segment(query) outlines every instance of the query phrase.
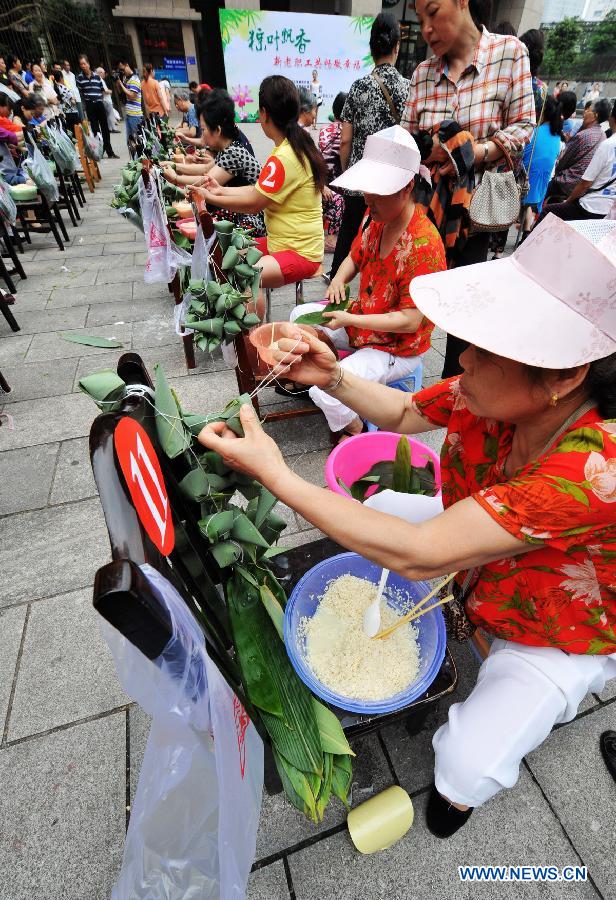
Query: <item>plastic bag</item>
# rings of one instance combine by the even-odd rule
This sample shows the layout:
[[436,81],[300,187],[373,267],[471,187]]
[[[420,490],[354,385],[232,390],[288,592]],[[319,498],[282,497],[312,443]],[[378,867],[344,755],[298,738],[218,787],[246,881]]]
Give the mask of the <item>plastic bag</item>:
[[263,744],[245,711],[206,653],[203,635],[179,593],[161,574],[147,564],[140,567],[169,613],[173,635],[160,657],[151,662],[107,622],[101,621],[101,629],[112,651],[122,686],[153,719],[131,814],[121,872],[112,893],[112,900],[236,900],[243,899],[255,851],[263,781]]
[[47,139],[50,146],[53,157],[60,171],[64,174],[70,175],[74,173],[79,165],[79,160],[73,143],[68,135],[60,129],[50,127],[47,131]]
[[155,177],[152,172],[149,177],[147,188],[142,176],[139,180],[139,199],[148,255],[144,276],[145,283],[168,283],[172,281],[178,269],[182,266],[191,265],[191,255],[174,244],[169,233],[159,194],[156,185]]
[[99,133],[95,135],[92,131],[84,127],[83,129],[84,146],[85,154],[91,159],[96,162],[101,161],[104,151],[104,147],[102,135]]
[[12,226],[16,225],[17,211],[15,202],[6,183],[0,178],[0,215],[5,222]]
[[194,279],[204,279],[207,283],[211,277],[209,263],[209,254],[217,236],[215,231],[206,242],[200,223],[198,221],[191,262],[191,277]]
[[43,194],[51,206],[59,200],[59,191],[54,174],[49,164],[35,143],[30,142],[28,149],[28,156],[23,163],[23,167],[28,173],[36,185],[39,192]]

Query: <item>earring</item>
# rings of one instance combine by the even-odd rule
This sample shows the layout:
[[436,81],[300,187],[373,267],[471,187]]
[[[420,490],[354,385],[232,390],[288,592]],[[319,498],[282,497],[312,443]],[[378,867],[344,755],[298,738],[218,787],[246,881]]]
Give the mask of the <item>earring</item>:
[[556,407],[558,403],[559,399],[558,395],[556,393],[552,393],[550,399],[550,404],[552,407]]

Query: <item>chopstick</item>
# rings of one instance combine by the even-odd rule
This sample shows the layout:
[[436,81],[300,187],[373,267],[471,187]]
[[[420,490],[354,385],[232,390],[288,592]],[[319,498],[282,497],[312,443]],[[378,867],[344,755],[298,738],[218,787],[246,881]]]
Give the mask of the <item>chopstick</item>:
[[452,599],[453,595],[449,595],[446,599],[440,601],[426,609],[424,609],[426,603],[442,590],[458,573],[454,572],[449,575],[444,579],[430,592],[415,605],[408,614],[402,617],[392,626],[379,632],[374,636],[374,640],[385,638],[398,628],[432,609],[447,602]]

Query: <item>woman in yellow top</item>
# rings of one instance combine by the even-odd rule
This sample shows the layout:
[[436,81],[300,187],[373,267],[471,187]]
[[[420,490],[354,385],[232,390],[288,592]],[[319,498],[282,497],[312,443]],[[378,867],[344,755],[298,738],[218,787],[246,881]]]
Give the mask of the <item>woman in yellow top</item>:
[[265,78],[259,88],[259,121],[264,132],[275,144],[274,150],[265,163],[258,181],[255,185],[236,187],[222,187],[212,176],[207,176],[205,188],[193,188],[206,202],[235,212],[254,213],[264,210],[267,237],[257,239],[257,245],[264,255],[257,264],[263,269],[262,287],[277,287],[313,276],[318,270],[323,260],[324,246],[321,193],[326,183],[327,169],[324,161],[311,138],[298,124],[299,106],[299,91],[289,79],[277,75]]

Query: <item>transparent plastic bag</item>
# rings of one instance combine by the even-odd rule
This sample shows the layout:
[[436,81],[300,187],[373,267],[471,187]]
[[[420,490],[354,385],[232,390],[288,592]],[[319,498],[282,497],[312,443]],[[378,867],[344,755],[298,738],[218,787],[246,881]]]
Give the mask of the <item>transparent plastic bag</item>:
[[90,159],[96,162],[100,161],[102,158],[104,150],[104,145],[102,136],[100,133],[95,135],[92,131],[83,128],[84,147],[85,153]]
[[60,171],[64,174],[69,175],[75,172],[79,164],[79,160],[73,143],[68,135],[60,129],[50,127],[47,131],[47,139],[54,159]]
[[17,208],[14,200],[6,183],[0,178],[0,215],[6,223],[12,226],[16,225],[17,212]]
[[209,254],[217,236],[215,231],[206,242],[200,223],[198,221],[191,262],[191,277],[194,279],[204,279],[206,282],[210,280],[211,276],[209,264]]
[[36,185],[39,192],[43,194],[51,206],[59,200],[59,191],[54,174],[48,162],[45,158],[36,144],[31,142],[28,148],[28,157],[23,163],[23,167],[28,173]]
[[170,283],[180,267],[190,265],[191,261],[191,255],[174,244],[169,233],[154,174],[151,173],[146,187],[142,175],[139,180],[139,199],[148,253],[148,258],[144,274],[144,283]]
[[151,662],[107,622],[101,621],[101,630],[111,649],[123,688],[153,718],[129,823],[121,872],[111,895],[114,900],[243,900],[254,855],[263,781],[263,743],[239,702],[207,654],[202,633],[179,593],[158,571],[145,563],[141,568],[169,613],[173,635],[160,657]]

